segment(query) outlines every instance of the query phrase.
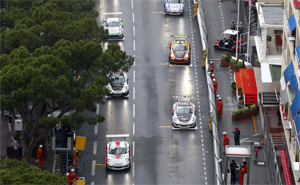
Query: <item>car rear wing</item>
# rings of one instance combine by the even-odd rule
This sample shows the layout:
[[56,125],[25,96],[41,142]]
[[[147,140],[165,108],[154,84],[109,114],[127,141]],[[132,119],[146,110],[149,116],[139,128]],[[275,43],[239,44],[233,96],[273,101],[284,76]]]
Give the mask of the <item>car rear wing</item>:
[[113,15],[118,15],[118,19],[120,14],[121,16],[122,12],[108,12],[106,13],[102,13],[102,15],[105,15],[107,17]]
[[178,102],[178,99],[184,99],[185,97],[185,99],[189,98],[191,102],[192,97],[193,98],[195,97],[192,96],[174,96],[172,97],[177,99]]
[[123,138],[124,141],[125,139],[125,138],[129,137],[129,134],[113,134],[109,135],[106,135],[106,138],[110,138],[110,142],[112,138]]
[[175,41],[177,39],[178,41],[178,38],[184,38],[186,39],[182,39],[185,41],[188,36],[186,35],[172,35],[170,36],[174,38]]

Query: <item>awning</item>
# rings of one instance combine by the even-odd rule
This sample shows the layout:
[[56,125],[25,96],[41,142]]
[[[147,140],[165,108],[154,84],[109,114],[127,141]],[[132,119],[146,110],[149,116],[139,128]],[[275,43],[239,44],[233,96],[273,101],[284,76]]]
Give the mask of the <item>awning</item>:
[[284,73],[285,82],[288,83],[290,80],[294,75],[294,69],[292,61],[290,63],[285,70]]
[[297,77],[294,75],[291,80],[290,83],[291,89],[293,94],[298,88],[298,86]]
[[300,131],[300,114],[295,118],[294,122],[296,130],[296,134],[297,136]]
[[290,31],[293,31],[296,27],[296,21],[294,15],[294,14],[289,18],[288,22]]
[[295,48],[295,52],[298,59],[298,62],[300,62],[300,44]]
[[296,116],[300,108],[300,95],[299,91],[298,91],[295,97],[291,106],[291,110],[293,121]]

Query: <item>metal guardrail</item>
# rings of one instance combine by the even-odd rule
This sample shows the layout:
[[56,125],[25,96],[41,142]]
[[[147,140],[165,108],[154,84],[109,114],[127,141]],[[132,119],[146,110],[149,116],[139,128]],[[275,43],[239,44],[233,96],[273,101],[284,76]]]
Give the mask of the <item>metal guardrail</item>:
[[[217,114],[215,109],[216,105],[215,101],[215,97],[213,89],[213,82],[210,76],[206,72],[209,101],[209,112],[211,117],[212,125],[213,142],[214,154],[215,177],[215,185],[221,185],[223,180],[222,181],[221,167],[219,163],[219,159],[221,159],[220,152],[220,146],[218,130],[217,123]],[[199,6],[198,7],[197,18],[200,31],[202,45],[203,49],[206,49],[207,57],[208,55],[209,57],[209,49],[208,40],[207,42],[208,35],[206,30],[206,26],[204,16],[204,12],[202,2],[202,0],[197,0]],[[208,56],[206,60],[205,70],[208,71]],[[193,0],[195,4],[195,0]]]

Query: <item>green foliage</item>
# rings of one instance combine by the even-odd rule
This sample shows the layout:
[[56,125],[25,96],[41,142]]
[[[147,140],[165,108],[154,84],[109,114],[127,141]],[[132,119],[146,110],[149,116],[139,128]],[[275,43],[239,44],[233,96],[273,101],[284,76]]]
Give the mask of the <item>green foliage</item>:
[[222,54],[221,57],[222,60],[226,60],[224,59],[228,56],[226,54]]
[[225,56],[225,61],[228,62],[230,62],[231,57],[227,52],[226,58]]
[[258,105],[254,104],[253,103],[250,107],[250,111],[253,111],[258,109],[259,108]]
[[234,65],[235,70],[236,69],[239,69],[240,68],[238,63],[237,61]]
[[243,96],[241,92],[241,96],[240,94],[239,100],[243,100]]
[[236,60],[232,58],[230,58],[230,62],[231,64],[235,64],[236,62]]
[[67,177],[62,175],[63,174],[59,173],[52,174],[47,171],[44,170],[42,171],[37,167],[29,165],[25,160],[19,161],[12,159],[8,159],[4,160],[4,161],[0,159],[0,184],[46,184],[48,185],[63,184],[67,185]]
[[236,90],[236,82],[232,82],[231,87],[233,90]]
[[232,111],[232,115],[235,116],[242,114],[242,110],[241,109],[237,109]]
[[239,87],[238,90],[238,92],[242,92],[242,87]]
[[242,114],[249,113],[249,111],[250,111],[248,107],[244,107],[242,109],[241,108]]

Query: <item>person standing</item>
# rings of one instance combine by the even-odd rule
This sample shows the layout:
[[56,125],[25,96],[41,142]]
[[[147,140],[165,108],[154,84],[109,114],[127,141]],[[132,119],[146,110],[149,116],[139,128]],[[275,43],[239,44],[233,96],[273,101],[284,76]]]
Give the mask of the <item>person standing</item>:
[[242,169],[242,171],[241,169],[239,173],[241,174],[239,178],[239,181],[240,185],[243,185],[243,179],[245,172],[246,174],[245,170],[245,166],[243,164]]
[[203,70],[205,67],[205,63],[207,54],[205,49],[203,49],[203,55],[202,66]]
[[227,132],[223,132],[224,138],[223,137],[223,142],[224,150],[223,155],[225,155],[226,150],[226,146],[230,144],[229,143],[230,140],[228,136]]
[[217,80],[217,78],[215,76],[215,74],[211,74],[212,78],[212,79],[216,79]]
[[216,100],[216,94],[217,96],[216,92],[217,94],[217,88],[218,84],[216,79],[213,79],[214,90],[215,98]]
[[217,110],[219,118],[222,116],[223,107],[223,103],[221,97],[219,97],[217,103]]
[[233,19],[231,22],[230,28],[231,30],[235,30],[236,29]]
[[231,177],[231,184],[233,184],[234,185],[236,181],[236,173],[235,175],[236,171],[236,165],[235,160],[232,160],[231,165],[230,163]]
[[198,3],[199,2],[195,1],[194,8],[194,19],[197,15],[198,7]]
[[240,131],[238,127],[235,127],[235,131],[232,133],[234,133],[234,137],[235,145],[240,145]]
[[75,166],[77,170],[78,168],[78,163],[79,155],[78,150],[74,147],[73,155],[75,156]]
[[215,67],[214,66],[213,61],[210,61],[210,71],[213,75]]
[[44,165],[43,152],[42,148],[44,147],[41,145],[39,145],[39,149],[37,151],[37,156],[39,160],[39,168],[42,168],[40,167],[44,168],[45,166]]
[[240,22],[238,30],[239,32],[238,31],[239,37],[243,32],[243,27],[244,29],[242,22]]
[[13,140],[14,154],[14,159],[18,159],[18,155],[20,146],[17,141],[17,139],[15,136]]
[[209,124],[210,130],[208,131],[212,132],[212,125],[211,120],[211,116],[209,116],[209,117],[208,121],[209,119]]
[[278,126],[281,126],[282,124],[281,120],[281,116],[279,108],[278,108],[277,112],[278,122]]
[[76,170],[72,169],[71,170],[68,177],[68,181],[70,184],[70,185],[74,184],[75,179],[77,179],[77,175],[76,177],[74,173],[75,171]]

